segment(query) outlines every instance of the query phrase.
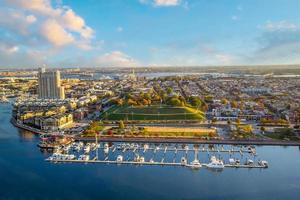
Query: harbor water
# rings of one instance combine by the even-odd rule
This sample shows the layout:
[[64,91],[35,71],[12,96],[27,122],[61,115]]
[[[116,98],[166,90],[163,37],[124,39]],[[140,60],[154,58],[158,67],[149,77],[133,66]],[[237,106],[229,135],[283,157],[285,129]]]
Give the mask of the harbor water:
[[[203,168],[195,171],[184,167],[170,166],[123,165],[92,163],[54,163],[45,161],[51,154],[41,151],[37,147],[38,137],[32,133],[20,130],[10,124],[11,106],[7,104],[0,104],[0,199],[127,199],[232,199],[299,199],[300,193],[300,147],[256,146],[257,158],[267,160],[270,167],[266,169],[226,168],[221,171],[213,171]],[[209,156],[207,152],[199,153],[200,162],[208,162]],[[162,148],[154,159],[160,160],[165,156]],[[166,152],[166,160],[170,162],[174,159],[172,152]],[[149,150],[144,154],[147,161],[153,156],[153,151]],[[109,153],[109,159],[115,160],[119,152]],[[124,152],[124,159],[133,156],[132,152]],[[106,159],[100,148],[99,153],[99,159]],[[185,152],[179,152],[176,162],[180,162],[180,158]],[[193,159],[192,151],[189,156],[189,162]],[[229,160],[224,154],[223,160]],[[140,154],[144,153],[140,149]]]

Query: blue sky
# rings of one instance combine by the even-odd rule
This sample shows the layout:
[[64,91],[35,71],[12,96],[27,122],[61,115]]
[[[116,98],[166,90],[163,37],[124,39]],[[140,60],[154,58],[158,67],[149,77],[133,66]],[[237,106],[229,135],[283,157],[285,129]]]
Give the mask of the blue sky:
[[300,1],[296,0],[53,0],[1,0],[0,5],[0,67],[36,67],[42,65],[61,67],[75,66],[86,67],[96,67],[173,66],[239,65],[266,64],[287,64],[300,63]]

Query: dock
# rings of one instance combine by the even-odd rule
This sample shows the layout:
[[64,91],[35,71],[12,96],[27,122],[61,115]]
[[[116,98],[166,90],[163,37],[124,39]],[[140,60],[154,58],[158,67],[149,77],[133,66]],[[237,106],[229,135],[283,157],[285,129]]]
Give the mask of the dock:
[[[189,164],[185,165],[181,163],[171,162],[152,162],[144,161],[146,162],[128,161],[122,161],[122,162],[107,160],[94,160],[96,159],[88,160],[63,160],[59,159],[55,160],[46,159],[46,161],[56,163],[93,163],[108,164],[127,165],[147,165],[156,166],[154,165],[161,166],[174,166],[189,167]],[[268,167],[257,165],[236,165],[226,164],[225,163],[224,168],[266,168]],[[206,167],[207,168],[208,163],[201,163],[202,167]]]

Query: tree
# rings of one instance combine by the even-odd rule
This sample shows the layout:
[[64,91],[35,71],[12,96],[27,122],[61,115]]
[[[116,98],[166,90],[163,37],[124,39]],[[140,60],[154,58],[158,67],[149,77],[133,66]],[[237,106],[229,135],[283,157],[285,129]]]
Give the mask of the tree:
[[181,106],[182,104],[180,100],[178,98],[172,97],[172,98],[168,100],[168,104],[172,106]]
[[142,101],[143,105],[148,105],[149,103],[150,102],[146,99],[143,99]]
[[166,90],[168,95],[171,95],[169,94],[173,93],[173,89],[169,87],[168,86],[167,90]]
[[224,98],[221,100],[221,103],[225,105],[228,104],[228,100]]
[[214,117],[211,121],[213,124],[217,122],[217,119],[215,118]]
[[127,102],[128,105],[137,105],[137,102],[131,99],[128,99]]
[[151,100],[151,94],[150,93],[146,93],[145,95],[144,93],[144,98],[147,100]]
[[119,122],[119,127],[120,129],[124,129],[125,127],[124,123],[121,119]]
[[189,100],[191,104],[191,105],[195,107],[198,107],[202,105],[202,102],[200,98],[198,97],[192,96],[192,98],[191,96]]
[[231,107],[233,108],[237,108],[238,106],[238,105],[237,101],[231,101]]

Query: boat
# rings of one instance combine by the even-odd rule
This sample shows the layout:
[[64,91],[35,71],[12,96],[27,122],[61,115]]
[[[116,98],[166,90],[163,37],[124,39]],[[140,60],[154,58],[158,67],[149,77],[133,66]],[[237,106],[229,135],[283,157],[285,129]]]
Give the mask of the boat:
[[191,168],[194,169],[198,169],[202,167],[202,166],[198,159],[193,160],[190,164],[191,165],[187,165]]
[[66,154],[65,157],[66,160],[74,160],[76,158],[74,154]]
[[210,160],[211,162],[208,164],[207,165],[208,168],[218,169],[222,169],[224,168],[224,164],[222,160],[218,159],[214,156],[212,156]]
[[254,163],[254,161],[250,159],[247,159],[245,165],[253,165]]
[[189,146],[186,145],[184,148],[184,150],[188,151],[189,150]]
[[141,163],[145,162],[145,158],[141,156],[137,155],[136,155],[134,159],[135,162],[140,162]]
[[149,162],[152,163],[154,163],[154,160],[151,158]]
[[145,158],[144,157],[140,157],[139,162],[144,163],[145,162]]
[[109,150],[109,146],[106,142],[104,145],[104,149],[103,149],[105,154],[108,154]]
[[118,155],[116,161],[118,163],[124,162],[123,161],[123,156],[122,155]]
[[91,148],[89,144],[87,144],[84,148],[84,153],[88,154],[90,152]]
[[149,149],[149,145],[148,144],[144,144],[144,152],[145,152]]
[[240,165],[240,161],[241,160],[237,159],[230,158],[229,160],[229,164],[232,165]]
[[116,148],[118,149],[116,150],[122,150],[122,148],[121,144],[118,144]]
[[187,165],[187,159],[184,157],[182,157],[181,160],[181,165]]
[[87,161],[88,161],[90,157],[88,156],[90,155],[80,155],[78,159],[78,160]]
[[260,162],[259,160],[258,165],[263,167],[268,168],[268,162],[264,160],[261,161]]

